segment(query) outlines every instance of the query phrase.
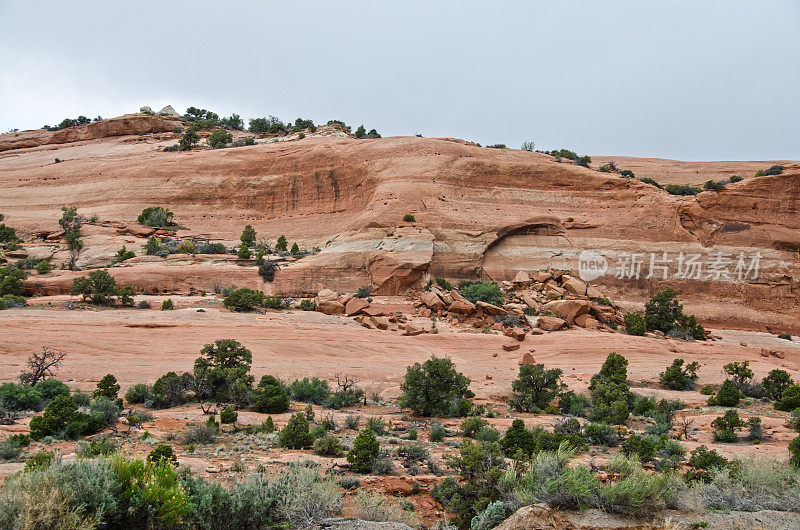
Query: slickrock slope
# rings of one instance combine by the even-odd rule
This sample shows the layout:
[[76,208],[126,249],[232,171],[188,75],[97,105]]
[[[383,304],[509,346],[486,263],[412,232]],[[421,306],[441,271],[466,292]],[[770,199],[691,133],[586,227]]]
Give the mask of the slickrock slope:
[[[702,318],[734,325],[767,328],[781,325],[800,328],[798,289],[800,273],[800,167],[788,166],[782,175],[747,179],[719,192],[704,192],[696,197],[675,197],[644,183],[562,162],[543,154],[514,150],[486,149],[459,140],[398,137],[373,140],[313,136],[297,141],[273,142],[266,138],[249,147],[164,153],[160,149],[177,141],[176,133],[112,137],[110,123],[99,139],[87,130],[70,143],[51,143],[0,152],[0,210],[28,241],[27,252],[37,253],[32,234],[39,230],[57,231],[61,205],[76,205],[85,216],[95,214],[111,228],[85,227],[95,241],[77,262],[81,266],[98,266],[123,244],[138,251],[146,238],[117,234],[113,226],[134,226],[137,214],[146,206],[163,205],[172,209],[183,227],[177,235],[235,242],[246,223],[272,242],[281,234],[305,248],[319,247],[321,251],[282,267],[271,284],[264,284],[252,266],[201,258],[141,258],[111,270],[122,282],[152,291],[193,288],[211,290],[216,281],[259,288],[279,294],[315,294],[324,288],[350,292],[370,283],[377,294],[398,294],[425,284],[430,278],[511,280],[517,272],[557,267],[576,272],[580,251],[596,249],[608,260],[608,274],[591,282],[616,299],[640,301],[664,286],[676,287]],[[699,254],[705,262],[718,252],[750,257],[760,252],[759,279],[733,282],[675,278],[678,255]],[[28,280],[32,291],[63,293],[76,273],[58,272]],[[158,117],[137,116],[118,118],[131,122],[131,132],[171,130],[171,122]],[[668,280],[647,277],[651,252],[671,258]],[[643,255],[640,279],[614,277],[631,252]],[[14,146],[14,140],[2,135],[0,146]],[[64,246],[50,249],[64,261]],[[402,222],[406,212],[417,217],[414,223]],[[742,305],[755,314],[743,314]]]

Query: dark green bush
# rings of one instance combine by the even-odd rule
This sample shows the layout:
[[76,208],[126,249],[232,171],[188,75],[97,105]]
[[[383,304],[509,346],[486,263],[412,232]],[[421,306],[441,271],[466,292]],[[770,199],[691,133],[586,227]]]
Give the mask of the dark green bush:
[[137,218],[138,223],[144,226],[163,228],[167,228],[175,226],[173,219],[173,213],[168,209],[158,206],[160,207],[146,207]]
[[614,447],[619,444],[619,435],[614,426],[604,423],[586,423],[584,426],[584,435],[587,441],[592,444],[605,445],[603,446]]
[[117,399],[120,388],[115,377],[111,374],[106,374],[97,384],[97,389],[93,392],[94,397],[104,397],[113,400]]
[[459,291],[464,297],[473,303],[480,301],[502,307],[504,303],[504,297],[502,291],[496,283],[488,281],[477,281],[473,282],[463,281],[459,283]]
[[46,436],[54,436],[69,439],[74,439],[82,435],[95,433],[107,424],[100,418],[96,418],[87,414],[79,412],[76,404],[70,398],[63,396],[58,396],[47,405],[42,416],[34,416],[30,423],[30,435],[33,440],[40,440]]
[[7,309],[12,309],[16,308],[25,307],[27,303],[26,299],[20,296],[7,294],[0,297],[0,310]]
[[301,380],[295,380],[289,386],[289,392],[293,400],[308,403],[313,403],[319,405],[323,405],[328,399],[330,395],[330,389],[327,381],[315,377],[311,378],[306,377]]
[[707,180],[704,184],[704,189],[709,190],[716,191],[720,191],[725,189],[725,183],[722,181]]
[[41,411],[43,406],[43,399],[41,393],[33,387],[21,385],[9,382],[0,384],[0,407],[12,412],[29,410],[34,411]]
[[452,404],[464,398],[468,398],[474,395],[469,389],[470,380],[462,374],[456,371],[454,365],[449,358],[438,358],[434,356],[421,365],[417,363],[407,368],[404,383],[400,386],[403,393],[400,399],[401,406],[409,408],[416,414],[424,416],[444,416],[450,412]]
[[117,253],[112,261],[112,265],[118,263],[122,262],[135,257],[135,252],[127,250],[124,245]]
[[544,410],[563,391],[568,387],[561,381],[562,370],[557,368],[546,370],[543,364],[524,364],[520,366],[518,379],[512,382],[512,395],[510,403],[513,408],[519,412],[538,412]]
[[699,194],[702,190],[701,188],[689,185],[667,184],[664,188],[669,194],[682,196],[686,196],[695,195]]
[[741,394],[732,380],[726,379],[722,385],[716,397],[716,404],[727,407],[734,407],[738,405],[741,398]]
[[125,400],[130,404],[143,404],[154,399],[154,395],[152,387],[143,383],[138,383],[128,389],[125,395]]
[[644,317],[636,313],[627,313],[624,318],[626,330],[629,335],[642,336],[647,332],[647,326]]
[[330,409],[339,410],[346,407],[355,405],[361,402],[364,397],[364,392],[360,389],[351,389],[345,390],[341,390],[331,394],[325,403],[325,407]]
[[772,369],[767,376],[762,379],[761,384],[764,392],[766,396],[775,401],[780,400],[785,389],[793,385],[794,383],[789,373],[781,369]]
[[309,424],[305,414],[301,413],[293,414],[286,426],[280,431],[278,440],[281,447],[289,449],[306,449],[312,446],[313,438],[309,431]]
[[220,130],[213,131],[207,139],[208,145],[214,149],[218,149],[226,147],[227,144],[231,143],[233,139],[232,135],[223,129],[218,129]]
[[162,302],[161,306],[161,310],[164,311],[174,310],[174,305],[172,300],[171,299],[167,299]]
[[715,450],[708,450],[705,445],[702,445],[691,452],[687,465],[692,469],[685,474],[685,478],[689,481],[698,481],[709,482],[711,476],[709,472],[713,469],[724,469],[729,467],[731,462],[718,454]]
[[[639,181],[656,187],[663,190],[663,186],[653,179],[649,177],[643,177],[645,178],[640,178]],[[628,170],[624,170],[620,172],[620,175],[623,175],[623,172]],[[631,171],[630,173],[630,177],[633,177],[633,173]]]
[[347,454],[347,460],[351,463],[353,471],[364,473],[370,472],[375,461],[378,457],[380,453],[380,446],[373,430],[369,428],[364,428],[355,439],[352,448]]
[[265,261],[259,265],[258,269],[258,273],[262,278],[266,282],[273,282],[275,274],[279,267],[274,261]]
[[117,286],[115,279],[105,270],[102,269],[89,272],[88,276],[75,278],[70,290],[70,294],[75,295],[81,295],[83,299],[97,305],[113,305],[117,298],[121,296],[121,291]]
[[408,213],[404,215],[403,220],[403,221],[408,223],[412,223],[416,222],[415,216],[413,214],[409,213]]
[[447,430],[441,423],[437,421],[432,424],[428,434],[428,440],[431,442],[442,442],[447,434]]
[[233,424],[237,421],[238,417],[238,413],[230,406],[226,406],[220,413],[220,420],[222,424]]
[[488,425],[487,420],[479,417],[469,417],[462,420],[461,427],[462,435],[470,438],[474,438],[477,433],[484,427]]
[[24,294],[24,288],[23,283],[27,276],[26,272],[17,268],[8,266],[0,268],[0,296],[10,295],[21,296]]
[[178,466],[178,460],[171,446],[163,444],[160,444],[149,453],[146,458],[147,462],[149,462],[157,464],[161,462],[165,462],[173,466]]
[[289,397],[287,391],[278,379],[272,376],[263,375],[251,398],[251,402],[254,410],[263,413],[279,413],[286,412],[289,408]]
[[693,387],[698,377],[696,371],[701,365],[695,361],[690,363],[684,368],[684,359],[675,359],[672,364],[665,369],[665,371],[660,374],[659,379],[660,383],[670,389],[675,390],[688,390]]
[[793,384],[784,389],[781,395],[781,399],[775,405],[775,409],[783,411],[791,411],[800,408],[800,386]]
[[763,171],[763,176],[765,176],[778,175],[782,173],[784,168],[780,165],[773,165],[768,168],[768,169]]
[[56,379],[47,379],[38,382],[34,388],[40,395],[44,402],[48,402],[60,395],[69,397],[70,393],[70,388],[64,383]]
[[638,435],[634,435],[622,442],[622,451],[626,456],[637,455],[643,463],[650,461],[655,455],[655,445],[648,438]]
[[241,243],[250,247],[254,246],[256,242],[256,237],[257,235],[255,229],[249,224],[245,226],[245,227],[240,238]]
[[299,305],[300,310],[305,311],[313,311],[316,309],[316,305],[314,300],[312,299],[302,299]]
[[262,306],[264,303],[264,293],[247,288],[239,288],[230,293],[224,298],[223,303],[225,306],[233,311],[250,311]]
[[51,271],[53,267],[48,261],[44,260],[40,260],[35,267],[37,274],[42,275],[47,273]]

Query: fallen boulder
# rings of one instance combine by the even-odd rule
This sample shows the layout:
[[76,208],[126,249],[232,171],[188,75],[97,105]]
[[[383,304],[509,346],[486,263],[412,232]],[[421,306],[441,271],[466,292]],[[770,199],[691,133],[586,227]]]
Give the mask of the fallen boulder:
[[366,299],[362,298],[354,297],[346,304],[345,309],[345,314],[348,316],[352,316],[356,315],[360,313],[365,309],[369,307],[370,303]]
[[454,300],[450,305],[447,310],[453,313],[464,314],[470,314],[474,312],[476,308],[475,304],[467,300],[462,299],[460,300]]
[[563,317],[570,323],[574,323],[576,317],[583,314],[588,313],[591,307],[591,303],[585,300],[555,300],[545,304],[542,308],[543,311],[551,312]]
[[506,310],[498,306],[481,301],[477,301],[476,306],[481,309],[487,314],[496,316],[508,314]]
[[566,321],[560,318],[549,316],[541,316],[538,320],[538,327],[546,331],[556,331],[564,327],[567,323]]

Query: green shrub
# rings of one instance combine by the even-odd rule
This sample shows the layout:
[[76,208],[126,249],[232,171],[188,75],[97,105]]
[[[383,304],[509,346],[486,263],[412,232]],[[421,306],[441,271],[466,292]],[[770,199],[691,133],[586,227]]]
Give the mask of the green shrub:
[[386,421],[379,417],[375,416],[369,418],[365,424],[365,428],[373,431],[377,435],[386,435],[388,431]]
[[775,405],[775,409],[783,411],[791,411],[800,407],[800,386],[794,384],[785,388],[781,394],[781,399]]
[[741,398],[741,394],[732,380],[726,379],[722,385],[716,397],[716,403],[721,406],[730,407],[734,407],[738,405]]
[[648,438],[638,435],[634,435],[622,442],[622,451],[627,457],[633,454],[637,455],[642,462],[647,462],[655,456],[655,446]]
[[83,299],[97,305],[112,305],[121,294],[114,278],[105,270],[100,269],[91,272],[86,276],[75,278],[70,290],[70,294],[75,295],[82,295]]
[[314,300],[312,299],[302,299],[299,305],[300,310],[305,311],[313,311],[316,309],[316,305]]
[[147,462],[156,464],[164,462],[174,466],[178,466],[178,460],[171,446],[163,444],[160,444],[149,453],[146,458]]
[[11,309],[23,307],[27,306],[27,302],[24,297],[8,294],[1,296],[0,299],[0,310],[7,309]]
[[280,235],[282,236],[279,236],[276,242],[275,249],[276,252],[287,252],[288,247],[288,243],[286,238],[284,235]]
[[627,313],[624,318],[626,331],[629,335],[642,336],[646,333],[647,329],[646,323],[644,317],[636,313]]
[[222,424],[233,424],[237,421],[238,417],[238,413],[230,406],[226,406],[220,413],[220,420]]
[[33,387],[20,385],[15,383],[2,383],[0,386],[0,407],[12,412],[29,410],[34,411],[41,411],[43,406],[43,399],[41,393]]
[[125,395],[125,400],[130,404],[143,404],[150,401],[155,397],[151,386],[143,383],[138,383],[128,389]]
[[137,222],[142,225],[151,227],[166,228],[175,226],[173,219],[173,213],[168,209],[158,206],[160,207],[148,207],[143,210],[137,218]]
[[545,409],[567,387],[561,380],[562,370],[557,368],[547,369],[541,364],[524,364],[520,366],[518,379],[512,382],[512,395],[510,403],[513,408],[519,412],[538,412]]
[[[640,182],[654,186],[660,189],[663,189],[663,186],[653,179],[649,177],[645,177],[639,179]],[[624,170],[620,172],[621,177],[622,176],[623,172],[628,170]],[[634,176],[632,172],[630,172],[630,177]]]
[[280,309],[284,307],[284,303],[283,299],[279,296],[265,296],[264,301],[264,306],[267,308],[276,310]]
[[558,408],[561,413],[573,416],[584,417],[586,416],[586,410],[589,406],[589,400],[584,394],[577,394],[572,391],[568,391],[561,394],[559,398]]
[[768,169],[763,171],[763,176],[767,176],[778,175],[782,173],[784,168],[780,165],[773,165],[768,168]]
[[53,267],[48,261],[44,260],[40,260],[35,267],[36,272],[41,275],[47,273],[51,271]]
[[692,469],[685,474],[685,478],[689,481],[702,481],[706,482],[710,480],[710,472],[714,469],[724,469],[729,467],[731,462],[718,454],[715,450],[708,450],[705,444],[692,451],[687,465]]
[[409,213],[408,213],[404,215],[403,220],[403,221],[408,223],[412,223],[416,222],[415,216],[413,214]]
[[40,440],[46,436],[56,436],[68,439],[74,439],[82,435],[91,434],[98,431],[107,424],[103,418],[97,418],[78,411],[78,407],[70,398],[63,396],[58,396],[47,405],[42,416],[34,416],[30,423],[30,435],[33,440]]
[[349,389],[347,390],[341,390],[331,394],[325,403],[325,407],[330,409],[339,410],[346,407],[355,405],[361,402],[364,396],[364,392],[360,389]]
[[474,438],[477,433],[483,428],[488,425],[487,420],[479,417],[469,417],[462,420],[461,427],[462,435],[470,438]]
[[[70,389],[66,384],[56,379],[47,379],[38,382],[34,387],[41,397],[44,402],[48,402],[60,395],[69,397],[70,393]],[[2,398],[0,396],[0,402],[2,402]]]
[[247,244],[242,244],[238,250],[237,253],[237,257],[241,259],[249,259],[253,256]]
[[502,307],[504,303],[504,297],[502,291],[496,283],[488,281],[479,281],[471,282],[463,281],[459,283],[459,291],[466,299],[473,303],[480,301]]
[[92,401],[90,407],[90,415],[94,421],[100,423],[95,423],[99,427],[90,426],[88,432],[96,432],[100,427],[104,427],[115,423],[121,411],[120,400],[113,401],[105,397],[100,397]]
[[330,395],[330,389],[327,381],[315,377],[311,378],[306,377],[301,380],[295,380],[289,386],[289,392],[293,400],[307,403],[311,403],[319,405],[323,405],[328,399]]
[[249,224],[244,227],[242,234],[240,238],[241,243],[250,247],[254,246],[256,242],[256,237],[257,235],[255,229]]
[[790,333],[785,332],[783,333],[778,334],[778,338],[780,338],[786,340],[792,341],[792,338]]
[[24,288],[23,283],[28,274],[24,271],[13,267],[0,267],[0,296],[10,295],[21,296],[24,294]]
[[161,306],[161,310],[163,311],[172,310],[174,309],[174,305],[172,300],[171,299],[167,299],[162,302]]
[[446,436],[447,432],[445,428],[441,423],[437,421],[432,424],[428,436],[428,440],[431,442],[442,442]]
[[722,416],[718,417],[712,421],[711,425],[714,430],[714,440],[729,443],[733,443],[739,440],[735,431],[745,423],[740,419],[736,410],[729,410]]
[[695,195],[699,194],[702,190],[701,188],[689,185],[667,184],[664,188],[667,192],[673,195],[686,196]]
[[127,260],[135,257],[135,252],[127,250],[126,246],[123,246],[116,254],[112,261],[112,265],[114,264],[123,262]]
[[224,298],[223,303],[225,306],[233,311],[250,311],[264,304],[264,292],[254,290],[247,288],[239,288],[230,293]]
[[767,376],[762,379],[761,385],[766,396],[775,401],[780,400],[785,389],[793,385],[794,383],[789,373],[781,369],[772,369]]
[[209,137],[207,138],[207,142],[210,147],[214,149],[218,149],[226,147],[227,144],[232,142],[233,138],[231,134],[226,131],[222,129],[218,129],[220,130],[213,131]]
[[604,423],[586,423],[584,426],[584,434],[587,441],[591,443],[611,447],[616,447],[619,443],[619,436],[617,430],[611,425]]
[[266,282],[273,282],[275,274],[279,267],[275,262],[271,261],[265,261],[259,265],[258,269],[258,273],[262,278]]
[[707,190],[720,191],[725,189],[725,183],[722,181],[707,180],[704,184],[703,188]]
[[344,448],[336,437],[330,434],[326,434],[314,440],[313,448],[316,453],[323,456],[341,457],[344,453]]
[[275,378],[271,376],[263,375],[251,398],[251,402],[254,410],[263,413],[279,413],[286,412],[289,408],[289,397],[287,391],[281,383]]
[[628,389],[627,376],[627,370],[628,360],[616,353],[610,353],[605,361],[599,373],[592,377],[589,388],[592,396],[592,408],[589,418],[595,422],[605,422],[615,424],[623,424],[628,418],[633,402],[633,396]]
[[368,427],[361,431],[354,441],[353,447],[347,454],[347,459],[352,465],[352,469],[357,472],[365,473],[372,471],[372,465],[379,455],[380,449],[376,436],[372,429]]
[[218,427],[205,423],[207,424],[196,425],[191,427],[182,434],[181,441],[184,445],[205,444],[213,443],[216,439],[219,433]]
[[312,446],[313,441],[313,437],[310,433],[308,420],[303,412],[292,415],[286,426],[280,431],[278,440],[281,447],[289,449],[306,449]]
[[701,364],[695,361],[690,363],[684,368],[683,366],[685,361],[682,359],[675,359],[672,364],[665,369],[660,375],[659,380],[661,384],[672,390],[686,390],[691,389],[698,377],[696,373]]
[[796,468],[800,468],[800,436],[793,438],[788,447],[790,454],[790,464]]
[[115,377],[111,374],[107,374],[97,383],[97,387],[93,394],[96,397],[104,397],[113,400],[117,399],[120,388]]
[[748,432],[747,439],[752,442],[758,443],[762,440],[764,435],[763,430],[761,418],[757,417],[752,417],[747,420],[746,424],[748,428]]
[[434,356],[421,365],[417,363],[407,368],[404,383],[400,386],[403,393],[400,399],[401,406],[410,408],[414,414],[425,416],[445,416],[450,410],[451,404],[459,400],[473,395],[468,388],[470,380],[462,374],[456,371],[451,360],[447,358],[438,358]]

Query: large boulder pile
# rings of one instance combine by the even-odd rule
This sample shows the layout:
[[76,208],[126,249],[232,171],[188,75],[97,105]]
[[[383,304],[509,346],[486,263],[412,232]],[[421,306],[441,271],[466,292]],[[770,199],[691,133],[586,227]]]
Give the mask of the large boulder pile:
[[612,332],[624,323],[622,311],[598,290],[579,279],[559,270],[529,272],[519,271],[511,282],[502,282],[501,286],[505,291],[507,302],[501,307],[480,301],[473,303],[463,298],[458,291],[433,288],[420,294],[414,304],[418,315],[428,318],[443,319],[478,328],[486,327],[506,332],[509,336],[518,337],[520,327],[531,328],[532,332],[555,331],[573,326],[589,329]]

